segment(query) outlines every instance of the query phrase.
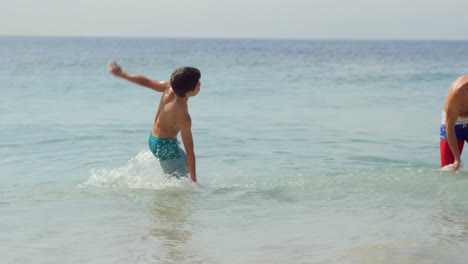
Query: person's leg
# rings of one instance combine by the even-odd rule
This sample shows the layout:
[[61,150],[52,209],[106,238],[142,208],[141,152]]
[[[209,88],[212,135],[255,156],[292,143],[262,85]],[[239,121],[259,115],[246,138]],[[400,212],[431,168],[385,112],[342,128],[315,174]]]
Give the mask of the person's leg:
[[178,146],[177,139],[157,138],[150,134],[149,140],[148,144],[151,151],[158,160],[164,173],[164,174],[177,177],[187,177],[186,160],[186,155],[184,151]]
[[[440,152],[441,164],[441,168],[454,162],[454,157],[450,148],[447,140],[443,139],[441,139],[440,142]],[[464,145],[464,141],[462,140],[460,140],[456,143],[458,143],[458,146],[460,154],[461,155]]]
[[163,170],[164,174],[172,176],[179,178],[180,177],[187,177],[188,175],[186,161],[186,155],[184,151],[179,147],[178,146],[178,151],[180,155],[180,157],[175,159],[164,160],[160,160],[161,167]]

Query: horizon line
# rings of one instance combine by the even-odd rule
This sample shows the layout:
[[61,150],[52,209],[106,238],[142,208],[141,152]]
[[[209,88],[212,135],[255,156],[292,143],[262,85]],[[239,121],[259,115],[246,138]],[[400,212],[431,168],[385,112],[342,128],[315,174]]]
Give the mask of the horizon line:
[[104,36],[92,35],[32,35],[20,34],[16,35],[6,34],[0,34],[0,38],[8,37],[17,38],[78,38],[87,39],[91,38],[110,39],[176,39],[187,40],[191,39],[196,40],[269,40],[280,41],[284,40],[301,41],[442,41],[468,41],[468,39],[444,38],[439,39],[433,38],[348,38],[328,37],[330,38],[294,37],[285,38],[277,37],[241,37],[237,36],[231,37],[196,37],[166,36],[136,36],[114,35],[116,36],[108,35]]

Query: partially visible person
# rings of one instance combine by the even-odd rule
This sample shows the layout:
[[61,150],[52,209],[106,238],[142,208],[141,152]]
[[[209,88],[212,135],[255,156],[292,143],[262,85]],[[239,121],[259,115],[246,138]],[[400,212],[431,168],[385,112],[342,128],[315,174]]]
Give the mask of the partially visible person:
[[456,171],[461,167],[461,154],[464,146],[464,142],[468,140],[468,76],[461,76],[452,83],[449,89],[447,97],[446,97],[442,114],[442,123],[440,129],[440,146],[441,168],[451,164],[451,170]]

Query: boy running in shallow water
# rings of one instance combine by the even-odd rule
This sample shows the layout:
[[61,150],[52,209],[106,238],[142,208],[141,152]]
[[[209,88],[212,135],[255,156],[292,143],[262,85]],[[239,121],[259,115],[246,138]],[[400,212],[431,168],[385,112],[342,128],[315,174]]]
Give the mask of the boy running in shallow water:
[[[201,76],[199,69],[191,67],[182,67],[175,70],[168,81],[161,81],[150,79],[144,76],[125,72],[117,63],[111,62],[108,66],[108,71],[114,75],[134,83],[151,89],[155,91],[163,93],[155,118],[154,123],[149,139],[149,146],[154,156],[158,159],[165,174],[169,174],[178,177],[186,177],[188,172],[190,178],[193,182],[197,182],[195,157],[193,139],[191,129],[191,118],[188,111],[188,99],[198,94],[200,90],[200,84],[199,80]],[[186,153],[178,146],[177,136],[180,131]]]

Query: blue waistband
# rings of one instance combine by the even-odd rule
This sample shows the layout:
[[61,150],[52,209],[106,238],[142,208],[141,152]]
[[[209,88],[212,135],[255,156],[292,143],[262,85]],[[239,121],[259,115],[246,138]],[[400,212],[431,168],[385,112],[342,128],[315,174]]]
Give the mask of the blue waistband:
[[[456,125],[455,126],[455,131],[457,139],[458,140],[467,140],[468,138],[468,126],[463,124],[458,124]],[[446,132],[446,125],[444,124],[443,123],[440,127],[440,139],[446,140],[447,139]]]
[[178,144],[177,139],[178,138],[159,138],[152,135],[152,132],[150,135],[150,140],[151,140],[158,143],[159,144]]

